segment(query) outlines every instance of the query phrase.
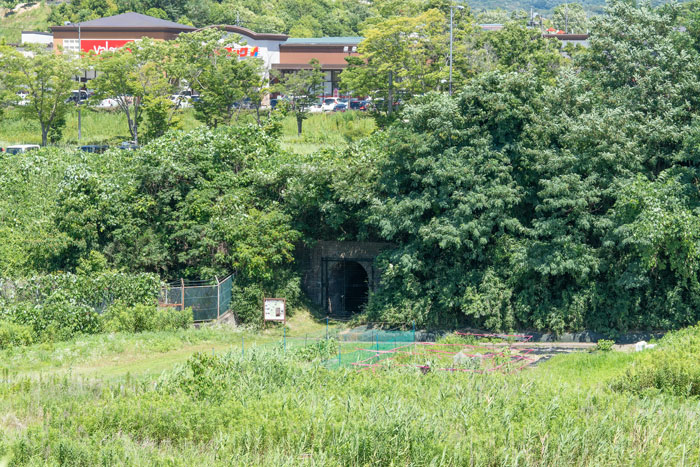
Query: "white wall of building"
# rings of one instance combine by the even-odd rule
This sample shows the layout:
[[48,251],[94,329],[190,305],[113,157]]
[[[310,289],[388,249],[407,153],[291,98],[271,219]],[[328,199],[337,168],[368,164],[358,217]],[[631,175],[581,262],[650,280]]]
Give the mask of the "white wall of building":
[[21,31],[21,44],[39,44],[48,45],[53,43],[53,35],[49,33],[45,33],[33,31]]

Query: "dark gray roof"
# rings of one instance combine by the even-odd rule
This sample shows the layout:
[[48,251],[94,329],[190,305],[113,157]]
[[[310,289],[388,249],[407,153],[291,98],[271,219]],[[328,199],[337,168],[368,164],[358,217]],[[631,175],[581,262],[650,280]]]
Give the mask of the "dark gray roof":
[[285,41],[283,45],[332,45],[356,45],[363,41],[363,37],[321,37],[319,38],[290,38]]
[[[195,30],[194,27],[165,20],[133,12],[129,12],[121,14],[78,23],[82,29],[98,28],[137,28],[160,29]],[[78,22],[64,27],[68,28],[77,28]],[[62,29],[63,27],[59,27],[56,29]]]

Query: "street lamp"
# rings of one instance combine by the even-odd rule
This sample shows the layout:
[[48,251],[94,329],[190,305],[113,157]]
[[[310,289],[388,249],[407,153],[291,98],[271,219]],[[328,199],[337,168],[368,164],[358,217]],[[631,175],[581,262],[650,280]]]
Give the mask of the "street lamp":
[[453,27],[454,7],[460,10],[464,10],[464,6],[460,5],[450,5],[450,39],[449,62],[449,95],[452,96],[452,79],[453,57]]

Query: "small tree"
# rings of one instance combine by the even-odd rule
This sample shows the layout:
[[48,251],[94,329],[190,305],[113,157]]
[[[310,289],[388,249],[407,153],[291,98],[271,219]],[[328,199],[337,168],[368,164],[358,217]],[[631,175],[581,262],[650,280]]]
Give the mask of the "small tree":
[[555,28],[566,31],[568,33],[584,34],[588,32],[589,26],[587,16],[583,6],[579,3],[567,3],[558,5],[553,9],[552,22]]
[[324,74],[321,70],[318,60],[312,59],[309,63],[309,68],[286,74],[278,75],[278,82],[274,89],[279,92],[285,95],[289,103],[289,110],[295,114],[299,136],[302,132],[302,127],[303,121],[308,115],[308,108],[316,101],[316,97],[322,87],[324,80]]
[[29,48],[33,56],[26,56],[4,46],[0,51],[0,66],[3,71],[3,86],[6,90],[6,96],[16,100],[18,91],[25,90],[28,94],[28,104],[22,108],[29,118],[35,119],[39,122],[41,129],[42,145],[46,145],[49,139],[49,134],[60,130],[58,127],[61,122],[65,122],[65,115],[70,105],[67,101],[75,84],[73,77],[78,74],[79,66],[79,60],[74,57],[63,54],[58,54],[38,48]]

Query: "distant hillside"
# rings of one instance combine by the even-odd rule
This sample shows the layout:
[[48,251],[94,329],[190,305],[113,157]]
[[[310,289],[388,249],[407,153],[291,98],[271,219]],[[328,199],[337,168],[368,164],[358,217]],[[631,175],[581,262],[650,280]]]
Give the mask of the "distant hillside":
[[[563,0],[469,0],[468,2],[473,11],[478,12],[482,10],[496,10],[501,9],[509,12],[522,10],[529,13],[531,8],[536,12],[548,17],[557,5],[568,3],[580,3],[589,15],[603,14],[606,3],[606,0],[584,0],[576,1],[572,0],[568,2]],[[651,0],[652,5],[656,6],[672,2],[671,1],[659,0]],[[685,3],[691,0],[679,0],[678,3]]]
[[37,30],[46,31],[49,25],[48,18],[51,11],[51,7],[43,3],[23,3],[11,8],[0,8],[0,41],[4,40],[8,43],[19,43],[21,38],[21,30]]
[[[50,2],[32,3],[22,3],[12,8],[0,8],[0,39],[12,43],[19,43],[21,30],[47,30],[50,25],[62,24],[66,21],[77,22],[129,11],[133,11],[197,26],[213,24],[239,24],[259,32],[276,32],[287,33],[297,37],[342,36],[359,35],[367,21],[377,17],[399,15],[409,16],[443,3],[433,0],[177,0],[74,0],[67,2],[54,0]],[[506,22],[516,11],[518,17],[526,18],[531,8],[545,17],[551,17],[554,7],[566,2],[562,0],[467,0],[480,22]],[[580,0],[588,16],[603,13],[605,0]],[[0,6],[12,4],[12,0],[0,0]],[[668,3],[663,0],[652,0],[652,4]]]

